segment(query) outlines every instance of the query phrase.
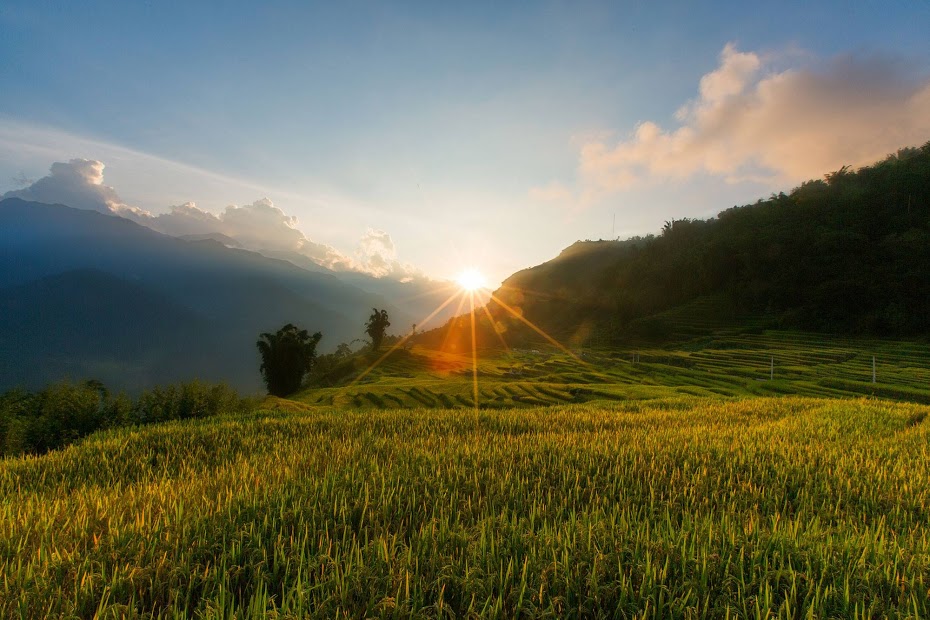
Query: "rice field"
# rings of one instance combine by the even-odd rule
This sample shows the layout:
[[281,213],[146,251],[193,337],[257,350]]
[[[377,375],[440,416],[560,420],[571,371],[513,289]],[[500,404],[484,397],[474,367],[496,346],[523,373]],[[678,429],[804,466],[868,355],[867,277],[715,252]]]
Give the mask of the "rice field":
[[[381,375],[369,385],[329,393],[335,401],[357,395],[358,407],[278,400],[249,415],[195,420],[98,433],[59,452],[0,461],[0,617],[437,618],[671,618],[930,617],[930,406],[866,398],[830,399],[795,396],[738,398],[662,395],[663,385],[597,388],[615,395],[573,404],[570,383],[490,382],[481,387],[488,401],[526,399],[518,408],[466,408],[468,391],[439,391],[424,377],[388,389]],[[644,399],[617,400],[618,393],[643,388]],[[555,406],[538,407],[530,399],[559,401]],[[603,366],[590,372],[611,376]]]
[[[647,348],[622,350],[589,348],[572,350],[573,356],[554,347],[479,353],[477,407],[484,409],[520,408],[607,400],[652,399],[679,396],[744,397],[792,395],[830,398],[875,397],[930,405],[930,343],[842,338],[797,332],[744,329],[721,329],[670,348]],[[331,388],[310,390],[293,398],[307,404],[355,409],[386,409],[426,407],[475,408],[471,356],[413,349],[388,360],[357,383]]]

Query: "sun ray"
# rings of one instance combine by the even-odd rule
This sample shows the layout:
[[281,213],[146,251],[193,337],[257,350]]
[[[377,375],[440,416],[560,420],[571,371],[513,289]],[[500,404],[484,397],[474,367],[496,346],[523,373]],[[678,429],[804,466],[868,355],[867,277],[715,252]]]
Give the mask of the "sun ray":
[[524,323],[537,333],[559,349],[564,352],[584,366],[589,365],[581,359],[574,353],[567,348],[512,308],[491,292],[491,299],[492,299],[516,318]]
[[[402,338],[396,343],[384,354],[379,358],[349,384],[350,388],[360,381],[397,349],[405,344],[413,335],[409,334]],[[424,324],[440,312],[454,300],[458,296],[462,294],[462,291],[457,291],[448,298],[431,313],[426,318],[422,320],[420,324]]]
[[[512,352],[509,346],[506,342],[503,336],[497,329],[495,325],[495,322],[486,305],[482,305],[481,308],[487,317],[489,322],[490,327],[494,333],[500,341],[507,353]],[[485,289],[486,295],[489,289]]]
[[460,315],[466,299],[465,291],[460,290],[461,297],[458,305],[450,321],[450,325],[444,336],[442,343],[440,347],[440,351],[446,351],[446,347],[456,324],[456,320]]
[[[473,280],[459,281],[459,290],[454,292],[418,324],[423,326],[458,298],[458,304],[445,336],[440,350],[445,350],[453,330],[460,325],[456,319],[460,317],[464,306],[468,302],[468,312],[471,331],[472,379],[472,397],[475,410],[479,409],[478,355],[477,338],[476,295],[485,295],[503,308],[512,316],[525,324],[551,344],[581,364],[587,366],[578,356],[497,296],[489,289],[478,284]],[[354,386],[363,379],[388,358],[392,353],[405,344],[412,337],[412,333],[404,336],[354,379],[349,385]],[[501,333],[497,331],[493,316],[486,305],[480,305],[481,309],[488,318],[489,325],[508,353],[512,350]]]
[[474,290],[469,290],[470,304],[471,336],[473,370],[473,387],[474,407],[478,410],[478,377],[477,354],[477,343],[475,313],[475,307]]
[[501,290],[509,290],[529,297],[533,297],[539,300],[549,301],[555,299],[559,299],[560,296],[549,293],[544,293],[533,289],[513,287],[505,284],[500,287]]
[[437,294],[459,289],[460,287],[455,283],[450,283],[432,288],[430,290],[402,297],[395,298],[397,302],[407,302]]

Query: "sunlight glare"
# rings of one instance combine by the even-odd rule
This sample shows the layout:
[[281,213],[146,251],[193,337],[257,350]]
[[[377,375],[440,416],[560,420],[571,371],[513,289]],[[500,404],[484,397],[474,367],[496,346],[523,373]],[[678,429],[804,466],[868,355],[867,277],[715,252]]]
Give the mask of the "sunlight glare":
[[459,285],[463,290],[471,292],[486,287],[486,279],[479,271],[473,268],[469,268],[459,274],[456,280]]

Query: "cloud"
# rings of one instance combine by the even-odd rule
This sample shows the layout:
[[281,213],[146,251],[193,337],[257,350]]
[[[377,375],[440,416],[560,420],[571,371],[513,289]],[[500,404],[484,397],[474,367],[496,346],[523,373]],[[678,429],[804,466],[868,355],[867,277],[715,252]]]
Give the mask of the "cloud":
[[160,232],[176,236],[219,233],[230,237],[249,249],[273,253],[292,252],[311,258],[316,263],[335,271],[358,271],[378,277],[390,276],[400,278],[423,274],[410,265],[397,260],[396,246],[388,232],[369,228],[359,241],[354,256],[346,255],[329,245],[313,241],[297,228],[298,220],[274,205],[271,200],[264,198],[248,205],[227,207],[218,216],[200,209],[193,203],[172,207],[168,213],[156,216],[134,213],[132,218]]
[[270,187],[238,175],[233,177],[178,161],[168,159],[90,137],[69,133],[56,128],[32,124],[0,116],[0,168],[6,162],[17,162],[16,166],[34,174],[43,169],[49,161],[64,161],[78,153],[95,153],[97,160],[120,163],[118,174],[119,182],[133,188],[132,205],[155,211],[172,202],[180,203],[187,197],[195,194],[203,197],[212,208],[219,208],[234,201],[235,197],[244,194],[268,196],[275,200],[286,200],[313,207],[337,204],[342,208],[351,208],[345,197],[325,188],[325,183],[319,179],[311,180],[315,189],[309,193],[287,191],[279,186]]
[[394,259],[396,256],[396,247],[390,235],[384,231],[369,228],[362,237],[359,243],[360,251],[367,256],[381,256],[387,259]]
[[64,204],[77,208],[107,213],[112,213],[128,209],[112,187],[103,184],[103,176],[104,164],[100,161],[84,159],[72,159],[68,163],[58,162],[52,164],[49,175],[40,179],[23,189],[3,193],[2,198],[18,197],[27,200],[51,204]]
[[193,202],[171,207],[168,213],[157,215],[146,214],[136,217],[137,221],[161,232],[175,236],[221,233],[235,239],[245,247],[281,251],[297,251],[306,237],[297,227],[297,218],[287,215],[266,197],[249,205],[241,206],[229,205],[218,215],[200,209]]
[[244,206],[229,205],[218,215],[200,208],[193,201],[170,207],[168,212],[156,215],[125,203],[113,187],[104,184],[104,164],[100,161],[85,159],[72,159],[67,163],[57,162],[52,164],[49,174],[26,188],[5,193],[0,198],[16,197],[44,203],[55,203],[125,217],[159,232],[173,236],[220,234],[231,238],[247,249],[279,255],[288,252],[300,254],[327,268],[337,271],[359,271],[379,277],[388,276],[403,278],[423,275],[420,271],[398,260],[395,244],[388,233],[380,230],[368,229],[361,239],[354,256],[344,254],[332,246],[311,240],[298,227],[298,218],[286,213],[266,197]]
[[289,252],[306,256],[320,265],[335,271],[358,271],[377,276],[407,276],[409,268],[396,260],[396,249],[390,235],[385,232],[369,229],[361,239],[354,256],[345,255],[332,246],[311,240],[298,227],[298,218],[287,214],[266,197],[248,205],[239,206],[229,205],[218,215],[204,211],[191,202],[172,207],[168,213],[155,216],[135,213],[131,218],[157,231],[175,236],[196,235],[219,233],[235,240],[245,248],[279,255]]
[[398,260],[395,243],[389,234],[385,231],[369,228],[361,238],[355,253],[355,270],[365,272],[377,277],[390,276],[404,280],[413,278],[426,277],[423,273],[408,263],[404,263]]
[[[682,105],[676,115],[679,126],[665,129],[654,121],[642,121],[630,136],[612,144],[602,139],[589,141],[581,145],[577,192],[580,203],[592,203],[607,195],[641,184],[685,179],[701,172],[723,178],[728,182],[763,181],[770,184],[797,182],[821,175],[846,165],[867,165],[902,147],[923,143],[930,139],[930,77],[916,74],[904,61],[880,56],[846,55],[822,63],[805,55],[808,66],[776,70],[772,65],[786,59],[740,51],[731,43],[722,48],[717,69],[701,77],[697,98]],[[539,188],[540,197],[553,191]]]

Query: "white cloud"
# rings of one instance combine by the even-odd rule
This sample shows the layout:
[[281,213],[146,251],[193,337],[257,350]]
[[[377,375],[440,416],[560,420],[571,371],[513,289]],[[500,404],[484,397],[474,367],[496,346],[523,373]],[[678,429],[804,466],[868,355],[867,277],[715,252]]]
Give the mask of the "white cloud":
[[388,276],[405,279],[425,276],[422,272],[411,265],[397,260],[397,253],[395,243],[389,234],[385,231],[369,228],[361,238],[355,253],[355,270],[365,272],[379,277]]
[[213,214],[201,209],[193,202],[187,202],[181,205],[169,207],[169,212],[155,216],[148,214],[145,218],[140,217],[141,223],[160,232],[174,236],[195,235],[200,235],[218,232],[223,228],[220,218]]
[[40,179],[25,188],[4,193],[2,198],[17,197],[22,199],[50,204],[64,204],[77,208],[107,213],[111,213],[129,208],[122,201],[112,187],[103,184],[103,176],[104,164],[100,161],[84,159],[72,159],[68,163],[58,162],[52,164],[49,175]]
[[[581,145],[577,194],[580,203],[593,203],[603,196],[644,183],[684,179],[702,172],[733,182],[749,180],[773,183],[791,183],[817,177],[848,164],[857,166],[869,164],[902,147],[921,144],[930,139],[930,78],[925,75],[916,77],[904,61],[878,56],[845,55],[826,62],[809,62],[807,66],[776,70],[771,67],[778,58],[738,51],[734,44],[727,44],[721,52],[719,66],[701,78],[696,99],[684,104],[675,115],[680,125],[667,129],[652,121],[642,121],[628,138],[612,143],[600,138]],[[540,197],[552,194],[554,185],[535,190]],[[796,55],[795,60],[810,60],[809,56]]]
[[384,231],[369,228],[362,237],[359,243],[360,251],[367,256],[381,256],[392,261],[396,256],[396,250],[395,245],[390,235]]
[[229,203],[242,194],[268,196],[275,200],[288,200],[310,208],[334,205],[348,209],[354,207],[345,197],[326,189],[321,179],[311,181],[317,189],[308,193],[288,191],[278,186],[270,187],[242,177],[222,174],[178,161],[168,159],[90,137],[74,134],[55,128],[31,124],[0,116],[0,167],[9,170],[10,163],[15,162],[15,171],[27,171],[31,175],[37,175],[51,161],[64,161],[82,153],[95,153],[95,159],[111,163],[114,169],[108,170],[111,182],[116,178],[124,196],[132,205],[149,210],[159,210],[164,204],[179,203],[193,195],[204,197],[204,203],[216,210]]
[[387,276],[402,278],[423,275],[411,265],[398,261],[395,244],[388,233],[380,230],[368,229],[361,239],[354,256],[345,255],[332,246],[311,240],[298,227],[298,218],[287,214],[266,197],[244,206],[229,205],[218,215],[202,209],[192,202],[171,207],[167,213],[155,215],[145,210],[126,204],[113,187],[104,184],[104,163],[95,160],[73,159],[67,163],[57,162],[52,165],[49,174],[23,189],[5,193],[0,198],[16,197],[38,202],[64,204],[68,206],[122,216],[160,232],[173,236],[221,234],[231,238],[247,249],[277,254],[291,252],[306,256],[318,264],[336,271],[359,271],[380,277]]

